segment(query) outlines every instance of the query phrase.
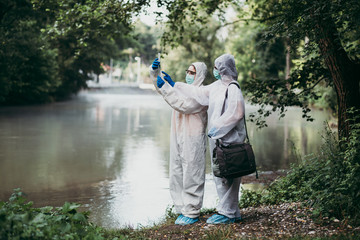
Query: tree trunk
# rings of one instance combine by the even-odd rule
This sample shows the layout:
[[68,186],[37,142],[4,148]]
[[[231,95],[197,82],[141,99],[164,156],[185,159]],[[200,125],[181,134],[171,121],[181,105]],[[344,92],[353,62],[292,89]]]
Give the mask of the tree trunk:
[[360,109],[360,94],[359,90],[360,72],[360,64],[357,64],[350,60],[347,55],[338,38],[337,31],[334,24],[330,24],[328,20],[325,24],[324,20],[319,20],[315,30],[319,34],[318,43],[322,56],[324,57],[325,63],[330,72],[334,87],[337,94],[338,116],[338,130],[339,138],[343,137],[348,138],[350,133],[349,120],[354,118],[347,111],[351,108]]
[[290,78],[291,64],[291,52],[290,39],[288,38],[287,37],[285,42],[286,50],[286,63],[285,76],[285,80],[288,80]]

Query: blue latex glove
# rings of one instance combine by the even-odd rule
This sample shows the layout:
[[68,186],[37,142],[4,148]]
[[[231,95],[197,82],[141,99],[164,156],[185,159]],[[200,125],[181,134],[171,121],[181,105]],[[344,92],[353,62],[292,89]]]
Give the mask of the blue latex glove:
[[216,131],[216,127],[215,129],[214,127],[210,129],[208,133],[208,137],[210,137],[210,138],[216,135],[217,129]]
[[163,74],[165,75],[164,78],[173,88],[175,84],[175,83],[171,78],[166,72],[162,71]]
[[152,69],[154,70],[159,68],[160,66],[160,61],[158,61],[158,57],[157,59],[156,57],[152,64]]
[[158,88],[161,88],[165,83],[165,81],[159,76],[157,76],[157,84]]

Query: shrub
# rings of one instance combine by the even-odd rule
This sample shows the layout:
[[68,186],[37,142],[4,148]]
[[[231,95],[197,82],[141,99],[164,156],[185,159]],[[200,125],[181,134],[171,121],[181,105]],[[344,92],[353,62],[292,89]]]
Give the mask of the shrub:
[[80,205],[66,202],[62,207],[55,208],[51,207],[35,208],[32,207],[32,202],[26,202],[22,192],[18,189],[16,189],[7,202],[0,202],[0,239],[95,239],[93,240],[104,239],[101,234],[102,229],[92,225],[88,220],[88,212],[82,213],[78,212],[77,209]]
[[328,128],[324,137],[325,141],[318,153],[305,156],[297,166],[293,165],[288,175],[275,181],[265,190],[261,192],[244,191],[239,203],[241,207],[254,206],[262,204],[277,204],[283,202],[294,202],[298,201],[305,202],[314,208],[314,216],[333,217],[341,219],[346,223],[350,222],[356,225],[360,224],[360,124],[357,118],[351,126],[351,136],[345,141],[344,139],[338,140],[335,135]]

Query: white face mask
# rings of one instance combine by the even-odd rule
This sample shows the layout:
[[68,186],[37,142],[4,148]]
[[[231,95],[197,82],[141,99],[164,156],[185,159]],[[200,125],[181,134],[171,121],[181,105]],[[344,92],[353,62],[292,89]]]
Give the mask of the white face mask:
[[194,81],[194,75],[191,75],[187,74],[185,79],[188,84],[192,84]]

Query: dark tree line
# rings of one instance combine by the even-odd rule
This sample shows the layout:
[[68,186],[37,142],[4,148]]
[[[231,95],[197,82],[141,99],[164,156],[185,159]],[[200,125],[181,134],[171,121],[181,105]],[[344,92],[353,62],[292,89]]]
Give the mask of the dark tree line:
[[102,72],[100,64],[114,58],[121,56],[121,50],[128,47],[129,43],[137,40],[129,36],[132,30],[132,16],[137,14],[147,1],[128,1],[106,0],[93,1],[85,0],[80,1],[70,0],[51,0],[47,1],[35,0],[0,0],[0,104],[26,104],[47,102],[65,99],[85,87],[90,73],[98,74]]

